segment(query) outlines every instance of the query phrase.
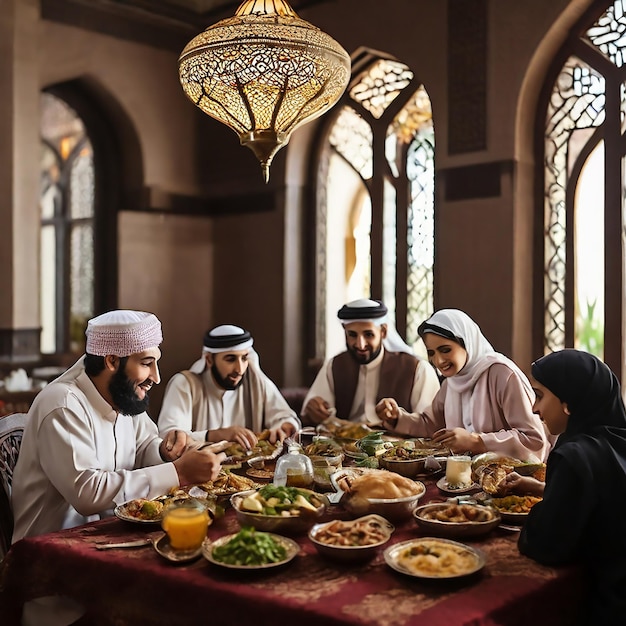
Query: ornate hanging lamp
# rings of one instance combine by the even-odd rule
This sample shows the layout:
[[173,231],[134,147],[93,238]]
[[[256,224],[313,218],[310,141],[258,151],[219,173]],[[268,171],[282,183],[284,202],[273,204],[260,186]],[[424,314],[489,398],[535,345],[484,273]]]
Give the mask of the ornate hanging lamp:
[[193,103],[210,116],[227,125],[239,135],[241,144],[250,148],[261,163],[265,182],[269,181],[269,170],[273,155],[286,144],[295,128],[323,114],[335,104],[347,86],[350,76],[350,56],[336,41],[316,27],[299,17],[285,0],[247,0],[240,5],[233,17],[221,20],[198,35],[186,45],[179,58],[179,76],[183,90]]

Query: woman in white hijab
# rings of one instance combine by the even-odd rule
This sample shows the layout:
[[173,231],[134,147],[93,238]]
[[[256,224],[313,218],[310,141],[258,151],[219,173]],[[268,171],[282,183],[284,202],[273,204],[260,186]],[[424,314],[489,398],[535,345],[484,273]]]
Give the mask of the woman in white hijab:
[[491,451],[522,460],[544,461],[551,447],[542,423],[532,410],[534,395],[529,381],[522,371],[507,356],[495,351],[478,326],[468,315],[458,309],[445,309],[437,312],[419,326],[418,332],[425,344],[430,361],[438,370],[444,379],[439,392],[434,398],[431,408],[417,418],[395,411],[384,422],[396,431],[415,436],[431,437],[456,452],[467,452],[474,454]]

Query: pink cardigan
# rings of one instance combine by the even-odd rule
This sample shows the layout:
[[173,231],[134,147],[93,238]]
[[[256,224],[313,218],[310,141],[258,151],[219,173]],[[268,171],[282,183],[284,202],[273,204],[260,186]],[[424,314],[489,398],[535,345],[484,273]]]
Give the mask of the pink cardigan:
[[[495,363],[478,379],[472,393],[475,412],[471,419],[474,431],[479,434],[488,450],[522,460],[527,460],[533,456],[545,462],[551,446],[543,424],[537,415],[532,413],[532,404],[518,375],[504,364]],[[441,428],[464,428],[462,415],[444,415],[444,403],[447,390],[447,383],[445,379],[440,390],[435,397],[430,408],[420,415],[410,414],[401,409],[395,431],[402,434],[419,437],[430,437]]]

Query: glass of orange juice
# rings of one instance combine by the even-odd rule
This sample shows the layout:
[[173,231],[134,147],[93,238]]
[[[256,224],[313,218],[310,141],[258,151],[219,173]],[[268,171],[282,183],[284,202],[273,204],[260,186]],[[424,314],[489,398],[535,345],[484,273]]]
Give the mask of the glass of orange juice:
[[207,509],[200,501],[188,500],[183,502],[170,505],[164,511],[162,523],[162,527],[168,536],[171,548],[176,551],[183,553],[196,551],[201,547],[206,535],[209,522],[209,514]]

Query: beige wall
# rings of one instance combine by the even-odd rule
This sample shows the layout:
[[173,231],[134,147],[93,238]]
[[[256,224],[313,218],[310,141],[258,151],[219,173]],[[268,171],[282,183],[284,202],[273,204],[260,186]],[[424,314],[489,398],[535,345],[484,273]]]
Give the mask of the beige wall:
[[[233,132],[202,114],[183,95],[177,77],[177,54],[64,25],[37,20],[36,2],[13,3],[27,8],[16,15],[0,16],[1,48],[13,55],[11,63],[0,61],[0,81],[14,100],[0,102],[0,129],[13,128],[12,146],[0,148],[0,224],[14,227],[15,241],[26,242],[30,254],[0,252],[1,265],[15,264],[14,286],[0,278],[0,283],[13,293],[13,305],[0,304],[0,325],[29,326],[38,320],[38,296],[32,289],[20,296],[16,284],[37,284],[36,240],[37,228],[32,184],[38,177],[37,109],[23,94],[69,79],[88,76],[124,111],[139,140],[143,171],[143,186],[175,194],[215,196],[227,202],[233,195],[273,193],[272,209],[202,217],[123,212],[119,215],[119,306],[154,310],[164,322],[163,378],[195,359],[203,332],[215,323],[241,323],[253,332],[265,369],[280,384],[300,384],[304,354],[304,313],[315,304],[305,300],[304,250],[308,205],[307,173],[309,141],[316,123],[300,130],[274,160],[269,186],[263,185],[260,169],[252,153],[241,146]],[[488,109],[487,150],[458,155],[447,154],[447,7],[455,4],[437,0],[393,0],[382,5],[374,0],[343,0],[303,10],[300,15],[329,33],[351,53],[363,46],[391,53],[410,66],[425,85],[431,97],[436,131],[436,168],[441,169],[498,161],[513,161],[513,171],[502,176],[502,194],[495,199],[446,202],[439,184],[437,188],[437,306],[463,308],[476,318],[497,348],[511,354],[525,369],[530,356],[530,260],[533,206],[531,185],[517,183],[521,171],[525,182],[533,175],[528,149],[520,157],[519,144],[530,145],[534,122],[532,114],[537,88],[528,91],[530,67],[536,87],[546,66],[536,62],[536,52],[568,2],[563,0],[490,1],[489,6]],[[35,32],[36,49],[15,41],[9,47],[5,34]],[[551,50],[562,40],[573,17],[551,32]],[[14,70],[23,68],[27,83],[15,82]],[[579,13],[590,0],[575,0],[571,4]],[[7,170],[15,171],[6,192]],[[517,116],[524,95],[524,117]],[[12,224],[21,210],[20,224]],[[36,58],[26,53],[38,49]]]

